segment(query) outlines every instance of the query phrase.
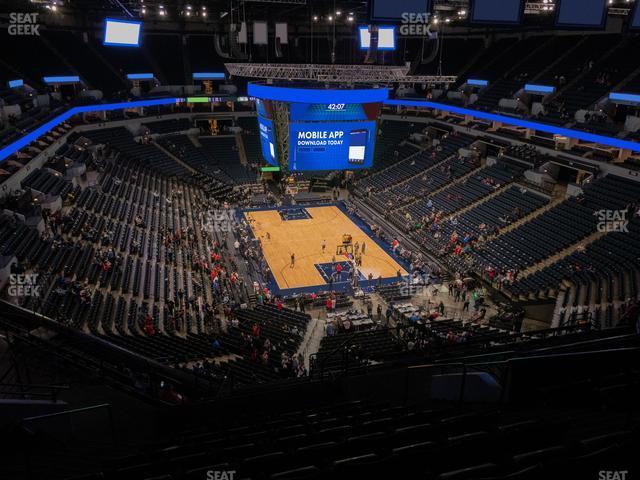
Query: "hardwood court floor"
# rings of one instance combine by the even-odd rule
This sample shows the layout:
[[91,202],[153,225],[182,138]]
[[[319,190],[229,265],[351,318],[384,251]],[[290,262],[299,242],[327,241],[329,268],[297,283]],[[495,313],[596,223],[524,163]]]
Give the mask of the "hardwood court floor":
[[[287,289],[322,285],[326,284],[314,264],[331,263],[334,256],[336,261],[346,260],[344,256],[340,257],[336,255],[337,246],[341,244],[343,234],[351,234],[354,242],[361,244],[366,241],[366,250],[362,260],[362,265],[359,269],[366,279],[371,272],[376,280],[380,274],[383,278],[395,277],[399,269],[402,275],[406,275],[406,271],[373,240],[358,227],[336,206],[306,207],[312,218],[308,219],[283,221],[277,210],[270,210],[245,212],[245,217],[250,223],[255,236],[260,240],[265,258],[280,289]],[[295,254],[295,268],[290,267],[290,255]],[[322,255],[322,240],[326,240],[326,250]],[[266,239],[268,232],[271,239]]]

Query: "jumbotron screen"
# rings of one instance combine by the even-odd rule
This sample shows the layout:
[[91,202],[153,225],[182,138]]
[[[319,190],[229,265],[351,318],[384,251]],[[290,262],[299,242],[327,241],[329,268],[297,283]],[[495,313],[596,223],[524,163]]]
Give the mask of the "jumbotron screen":
[[376,135],[377,121],[380,111],[380,103],[354,104],[335,103],[321,104],[290,103],[290,149],[289,167],[290,171],[329,170],[347,170],[368,168],[372,167]]
[[272,107],[270,101],[258,99],[256,102],[262,155],[265,161],[271,165],[276,166],[277,164],[276,146],[273,123],[272,116]]

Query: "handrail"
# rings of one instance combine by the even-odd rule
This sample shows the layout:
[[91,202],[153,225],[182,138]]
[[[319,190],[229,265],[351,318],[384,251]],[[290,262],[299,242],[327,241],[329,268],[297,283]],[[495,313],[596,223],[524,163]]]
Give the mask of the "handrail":
[[100,404],[84,407],[46,414],[30,417],[26,417],[22,419],[23,422],[28,421],[35,421],[51,417],[71,415],[78,413],[83,413],[87,411],[95,410],[105,408],[111,408],[111,404],[105,403],[104,404]]

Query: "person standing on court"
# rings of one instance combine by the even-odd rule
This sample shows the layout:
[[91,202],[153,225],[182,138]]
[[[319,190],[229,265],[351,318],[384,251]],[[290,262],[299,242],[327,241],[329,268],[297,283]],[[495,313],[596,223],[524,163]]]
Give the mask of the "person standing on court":
[[366,243],[364,240],[361,247],[361,254],[364,255],[365,253],[366,247]]
[[326,245],[326,240],[323,239],[322,242],[322,251],[323,255],[325,253]]
[[291,259],[290,268],[294,268],[295,262],[295,254],[293,253],[291,253]]

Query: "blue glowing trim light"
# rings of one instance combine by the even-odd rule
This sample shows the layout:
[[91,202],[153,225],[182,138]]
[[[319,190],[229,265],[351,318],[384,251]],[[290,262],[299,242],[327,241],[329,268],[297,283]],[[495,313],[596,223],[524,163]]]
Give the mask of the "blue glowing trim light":
[[48,77],[43,77],[44,82],[47,84],[61,84],[80,83],[80,76],[50,76]]
[[473,79],[469,79],[466,81],[467,85],[476,86],[487,87],[489,82],[487,80]]
[[91,105],[74,107],[56,117],[14,142],[0,149],[0,163],[19,150],[27,146],[34,141],[74,115],[84,113],[99,111],[107,111],[123,109],[165,105],[178,103],[179,99],[173,98],[165,98],[149,100]]
[[553,93],[555,90],[554,86],[539,85],[531,84],[525,84],[524,90],[528,93],[541,94],[545,95]]
[[12,80],[8,81],[8,84],[9,88],[16,88],[20,87],[24,85],[24,83],[22,79],[15,79],[17,80]]
[[[377,51],[396,51],[396,34],[394,26],[386,26],[378,25],[378,42]],[[384,30],[391,30],[392,34],[393,41],[393,45],[389,46],[380,46],[380,32]],[[358,26],[359,33],[358,37],[359,47],[360,50],[368,50],[370,46],[370,39],[368,45],[363,44],[363,32],[366,32],[367,35],[370,35],[369,28],[368,26]]]
[[613,101],[629,102],[635,104],[640,104],[640,95],[636,94],[630,94],[614,92],[609,93],[609,99]]
[[155,78],[153,73],[134,73],[132,74],[127,74],[127,78],[130,80],[152,80]]
[[253,83],[248,83],[248,94],[253,97],[265,100],[271,100],[287,102],[293,102],[323,104],[339,103],[352,104],[372,103],[381,102],[387,99],[389,93],[387,88],[365,89],[322,89],[279,87]]
[[633,142],[611,137],[540,123],[502,115],[485,112],[428,101],[408,100],[396,99],[394,100],[385,100],[384,105],[397,106],[419,107],[435,109],[460,115],[468,115],[478,119],[500,122],[509,125],[555,134],[588,142],[596,143],[622,149],[626,149],[640,153],[640,143]]
[[224,72],[194,72],[192,76],[193,80],[223,80],[227,77]]

